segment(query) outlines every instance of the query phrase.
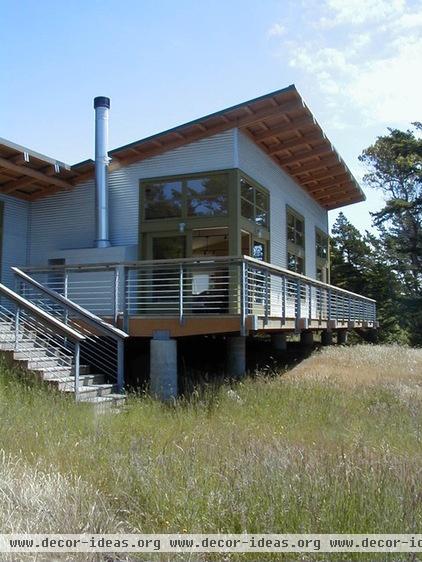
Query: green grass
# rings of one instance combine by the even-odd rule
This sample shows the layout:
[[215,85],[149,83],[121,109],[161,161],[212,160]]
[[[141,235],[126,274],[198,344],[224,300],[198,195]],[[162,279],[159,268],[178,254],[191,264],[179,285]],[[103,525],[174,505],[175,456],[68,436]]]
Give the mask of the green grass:
[[[93,415],[90,409],[24,381],[1,364],[0,383],[0,447],[30,470],[64,479],[63,501],[83,495],[72,517],[38,518],[31,514],[2,521],[3,533],[25,529],[42,532],[116,531],[161,532],[366,533],[420,533],[422,521],[422,409],[422,351],[402,348],[360,346],[353,348],[330,348],[309,358],[283,377],[246,379],[241,385],[211,388],[173,406],[164,406],[146,397],[131,397],[127,411],[119,415]],[[324,555],[321,559],[340,559]],[[7,509],[13,512],[13,500]]]

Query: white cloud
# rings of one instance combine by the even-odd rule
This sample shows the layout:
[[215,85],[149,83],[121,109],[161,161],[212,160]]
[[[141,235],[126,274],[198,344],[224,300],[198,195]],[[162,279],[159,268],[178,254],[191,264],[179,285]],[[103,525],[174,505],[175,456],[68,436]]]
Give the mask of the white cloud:
[[329,15],[325,15],[320,18],[320,24],[324,27],[332,27],[343,24],[354,25],[359,25],[368,22],[381,21],[391,17],[397,17],[397,15],[402,13],[405,7],[405,0],[327,0],[326,5]]
[[[290,55],[289,65],[313,82],[324,96],[324,105],[330,108],[330,124],[339,129],[353,114],[353,122],[359,119],[362,124],[405,124],[420,119],[420,93],[422,86],[420,67],[422,59],[422,2],[410,4],[402,0],[325,0],[323,18],[317,19],[321,14],[321,4],[313,6],[313,13],[307,13],[307,19],[299,23],[302,35],[297,37],[295,42],[284,43]],[[323,33],[312,34],[312,40],[302,40],[307,34],[302,31],[305,26],[312,29],[312,21],[319,21],[325,29]]]
[[283,24],[279,23],[275,23],[268,29],[267,33],[268,37],[278,37],[284,35],[286,32],[286,28]]

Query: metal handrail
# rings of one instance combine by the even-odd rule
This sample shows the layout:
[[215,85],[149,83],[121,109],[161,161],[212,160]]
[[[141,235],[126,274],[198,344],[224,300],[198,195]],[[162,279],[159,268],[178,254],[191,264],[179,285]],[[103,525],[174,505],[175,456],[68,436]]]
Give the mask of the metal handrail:
[[200,264],[209,265],[213,263],[219,264],[226,263],[239,263],[243,260],[254,265],[258,265],[263,268],[304,281],[323,288],[331,289],[372,302],[376,302],[374,299],[355,293],[334,285],[328,284],[313,278],[295,272],[267,262],[258,260],[246,255],[241,256],[231,256],[204,258],[183,258],[155,260],[144,260],[120,262],[111,262],[99,264],[83,264],[59,265],[32,267],[21,267],[20,272],[29,271],[32,273],[37,273],[49,271],[61,271],[65,270],[70,271],[109,271],[118,267],[122,267],[131,269],[139,267],[175,265],[187,265]]
[[[14,311],[3,308],[10,317],[10,322],[14,327],[14,352],[19,352],[22,343],[23,343],[28,330],[38,332],[42,340],[47,336],[48,345],[47,350],[51,347],[56,350],[59,349],[62,354],[65,350],[71,362],[73,355],[74,373],[74,389],[75,399],[79,400],[80,370],[80,344],[86,340],[85,335],[70,327],[12,290],[0,283],[0,294],[7,299],[13,302],[16,307]],[[61,334],[64,343],[53,342],[50,334]],[[73,353],[69,346],[69,341],[74,344]],[[37,327],[37,321],[41,325],[42,330]],[[2,319],[5,315],[3,309],[2,311]],[[14,315],[14,322],[12,319]]]
[[0,283],[0,293],[4,295],[17,304],[18,308],[22,308],[33,314],[37,318],[63,335],[76,342],[81,342],[87,338],[82,334],[58,320],[54,317],[10,289],[4,285]]
[[93,326],[114,339],[118,340],[127,338],[130,335],[125,332],[106,322],[88,310],[84,308],[67,298],[52,290],[35,280],[20,269],[16,267],[12,267],[11,270],[19,277],[29,284],[33,286],[57,302],[62,304],[71,310],[83,316],[87,323]]

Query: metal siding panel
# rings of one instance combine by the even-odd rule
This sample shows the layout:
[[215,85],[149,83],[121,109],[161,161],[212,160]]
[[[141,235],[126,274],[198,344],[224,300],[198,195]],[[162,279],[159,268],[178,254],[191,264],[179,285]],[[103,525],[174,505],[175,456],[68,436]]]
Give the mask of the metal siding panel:
[[4,195],[0,199],[4,204],[3,241],[2,254],[2,265],[1,278],[3,283],[12,288],[14,287],[13,276],[10,270],[11,266],[20,266],[27,265],[27,247],[28,231],[29,209],[29,202]]
[[271,262],[282,267],[287,267],[286,212],[286,205],[291,206],[305,217],[305,232],[306,276],[316,277],[315,232],[315,226],[328,233],[328,212],[320,206],[298,185],[270,158],[252,141],[240,131],[238,131],[239,161],[239,168],[249,175],[270,191],[270,224],[271,232],[270,236]]
[[[138,243],[139,198],[139,180],[151,177],[233,168],[234,164],[234,134],[232,130],[184,146],[109,173],[110,238],[112,245],[130,245]],[[46,263],[47,259],[57,250],[92,247],[95,236],[95,196],[94,181],[91,180],[68,192],[62,192],[31,203],[30,261],[32,265]]]
[[110,207],[110,236],[112,245],[138,244],[139,196],[139,180],[148,178],[188,173],[234,168],[233,130],[231,130],[181,147],[131,165],[111,173],[109,177]]
[[44,264],[52,253],[58,250],[76,248],[92,247],[95,236],[95,197],[94,180],[90,181],[80,185],[70,192],[60,192],[49,197],[37,200],[31,203],[30,238],[30,248],[29,257],[31,265]]

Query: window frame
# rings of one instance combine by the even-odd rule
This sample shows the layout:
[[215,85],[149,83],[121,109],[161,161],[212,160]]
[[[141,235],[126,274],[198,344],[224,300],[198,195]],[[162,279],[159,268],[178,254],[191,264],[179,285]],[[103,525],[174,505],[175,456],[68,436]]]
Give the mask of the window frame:
[[[300,213],[290,206],[286,204],[286,210],[285,214],[286,226],[285,232],[286,238],[286,268],[290,270],[290,271],[294,271],[303,275],[306,275],[306,226],[305,217]],[[292,215],[296,220],[300,220],[303,225],[303,243],[304,244],[300,245],[294,242],[289,239],[289,215]],[[295,270],[291,270],[289,267],[289,254],[301,259],[303,264],[303,271],[299,272]]]
[[[326,279],[324,279],[324,272],[321,281],[324,282],[329,283],[330,279],[330,266],[329,268],[330,260],[330,238],[329,234],[317,227],[315,227],[315,274],[318,279],[318,271],[320,268],[322,272],[326,271]],[[326,257],[321,257],[318,253],[318,248],[317,237],[320,236],[326,239]]]
[[[265,233],[264,239],[269,234],[270,228],[270,209],[271,204],[270,191],[246,174],[240,171],[239,178],[239,211],[241,222],[241,228],[246,231],[248,224],[250,229],[252,225],[256,229],[261,228]],[[242,180],[249,184],[253,189],[253,196],[252,201],[242,196]],[[244,201],[252,206],[253,210],[253,219],[248,218],[242,214],[242,201]],[[267,213],[267,224],[263,225],[256,222],[257,208]],[[262,208],[262,207],[256,203],[257,198],[256,196],[257,192],[263,195],[267,201],[267,209]]]
[[[140,218],[143,223],[149,225],[153,225],[161,221],[170,221],[178,223],[187,221],[204,220],[210,221],[215,220],[229,220],[231,209],[231,185],[232,181],[231,170],[220,170],[216,171],[207,171],[189,174],[179,174],[157,177],[139,179],[140,199]],[[226,213],[222,214],[206,215],[192,215],[188,214],[188,204],[189,198],[187,195],[187,183],[191,180],[217,176],[226,176],[227,182]],[[145,188],[147,184],[160,183],[165,183],[168,182],[181,182],[181,214],[178,216],[155,218],[146,218],[146,203]]]

